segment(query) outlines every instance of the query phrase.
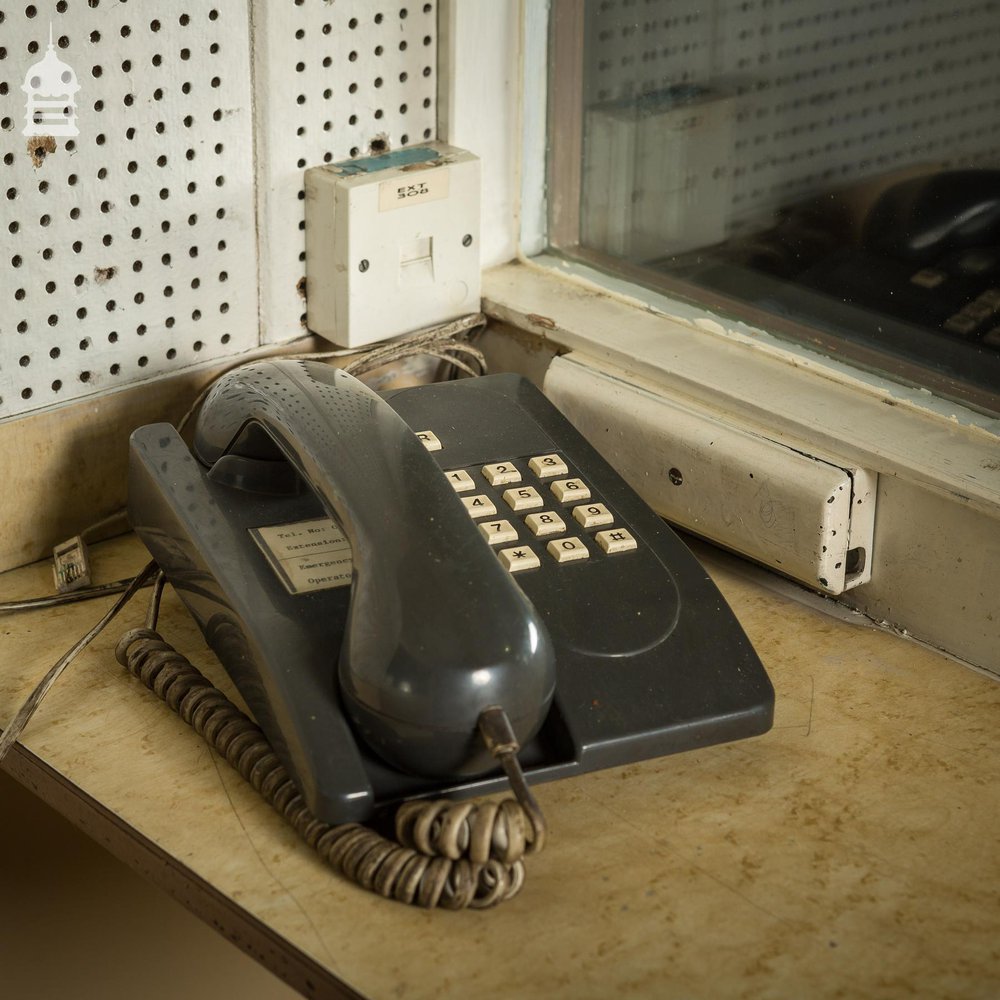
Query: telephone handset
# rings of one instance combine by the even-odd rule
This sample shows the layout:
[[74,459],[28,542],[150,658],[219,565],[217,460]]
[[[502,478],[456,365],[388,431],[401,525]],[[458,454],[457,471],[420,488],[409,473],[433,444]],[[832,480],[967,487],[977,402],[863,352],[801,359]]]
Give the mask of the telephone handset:
[[[222,381],[207,398],[194,443],[195,453],[206,467],[237,458],[244,463],[287,461],[347,536],[354,558],[354,583],[339,664],[340,691],[352,720],[367,742],[387,762],[431,777],[482,773],[494,763],[477,735],[476,722],[484,707],[503,706],[522,744],[535,734],[545,717],[555,686],[554,654],[545,628],[534,608],[486,546],[458,497],[423,444],[386,402],[353,376],[327,365],[266,362],[245,367]],[[331,670],[336,666],[338,649],[329,649]],[[477,628],[461,628],[461,618],[478,624]]]
[[477,718],[486,707],[500,705],[512,721],[529,778],[546,779],[765,732],[771,724],[774,691],[756,655],[719,593],[687,549],[538,391],[518,375],[488,376],[376,394],[350,375],[313,361],[261,361],[220,378],[203,406],[192,452],[166,423],[138,429],[131,439],[129,512],[133,525],[196,620],[318,818],[333,823],[367,818],[377,806],[448,791],[462,795],[497,790],[503,785],[477,735]]

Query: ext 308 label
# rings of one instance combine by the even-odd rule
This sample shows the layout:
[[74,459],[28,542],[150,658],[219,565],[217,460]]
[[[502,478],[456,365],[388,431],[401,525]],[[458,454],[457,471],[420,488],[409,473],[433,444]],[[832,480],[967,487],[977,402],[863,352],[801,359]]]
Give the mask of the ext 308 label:
[[382,182],[379,186],[379,211],[386,211],[446,198],[449,192],[449,171],[447,167],[440,167],[435,169],[424,171],[415,171],[407,176],[399,176]]

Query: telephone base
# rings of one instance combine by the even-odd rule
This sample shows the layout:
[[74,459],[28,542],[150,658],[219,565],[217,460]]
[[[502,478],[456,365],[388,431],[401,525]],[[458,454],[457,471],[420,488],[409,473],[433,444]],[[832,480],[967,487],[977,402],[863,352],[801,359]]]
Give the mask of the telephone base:
[[[719,591],[681,541],[531,384],[516,375],[499,375],[400,390],[384,397],[418,436],[429,430],[440,449],[429,448],[445,476],[465,471],[475,485],[458,496],[482,499],[497,510],[481,521],[484,547],[491,532],[514,531],[517,543],[494,542],[494,552],[514,549],[530,567],[511,574],[543,620],[556,652],[556,693],[543,726],[519,755],[530,781],[539,782],[765,733],[772,724],[774,691],[760,661]],[[506,788],[502,773],[434,780],[400,772],[375,755],[347,711],[337,683],[337,662],[351,598],[350,547],[330,524],[330,511],[309,491],[252,492],[215,479],[168,424],[140,428],[131,438],[130,511],[133,525],[194,617],[318,819],[331,823],[364,820],[381,808],[403,800],[446,793],[463,797]],[[448,596],[451,628],[484,627],[464,620],[461,589]],[[542,514],[553,516],[562,527],[552,533]]]

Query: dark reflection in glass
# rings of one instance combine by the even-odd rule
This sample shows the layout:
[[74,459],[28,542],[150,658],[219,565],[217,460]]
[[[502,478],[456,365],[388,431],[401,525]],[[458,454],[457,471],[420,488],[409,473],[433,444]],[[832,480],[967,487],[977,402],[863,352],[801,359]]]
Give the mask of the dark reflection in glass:
[[862,2],[849,5],[819,0],[552,0],[549,170],[552,243],[562,252],[867,367],[991,412],[1000,412],[1000,8],[988,0]]

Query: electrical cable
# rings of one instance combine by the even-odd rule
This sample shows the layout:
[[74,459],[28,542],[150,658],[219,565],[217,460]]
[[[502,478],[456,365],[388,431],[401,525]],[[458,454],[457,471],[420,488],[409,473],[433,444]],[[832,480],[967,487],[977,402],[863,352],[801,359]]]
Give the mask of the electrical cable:
[[0,764],[23,731],[41,702],[65,669],[80,652],[113,620],[157,569],[155,562],[150,562],[131,582],[124,592],[105,615],[63,655],[38,683],[0,736]]
[[[39,597],[0,602],[0,613],[13,612],[48,608],[125,592],[134,581],[134,576],[118,581],[81,588],[76,590]],[[150,585],[147,579],[142,586]]]

